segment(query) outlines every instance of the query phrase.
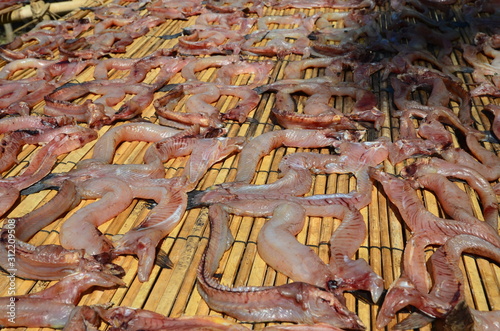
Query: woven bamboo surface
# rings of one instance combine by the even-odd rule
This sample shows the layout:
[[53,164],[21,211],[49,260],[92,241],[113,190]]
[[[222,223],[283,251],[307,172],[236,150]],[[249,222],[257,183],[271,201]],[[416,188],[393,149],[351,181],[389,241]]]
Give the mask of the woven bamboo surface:
[[[181,223],[170,233],[161,246],[173,262],[172,269],[155,266],[148,282],[142,283],[137,279],[137,260],[131,256],[123,256],[114,261],[126,270],[125,281],[127,287],[105,290],[94,290],[85,295],[79,303],[86,305],[110,302],[114,304],[152,310],[171,317],[199,315],[221,315],[208,307],[196,289],[196,270],[209,235],[207,211],[204,207],[186,211]],[[361,211],[366,222],[369,234],[355,257],[366,259],[375,272],[383,277],[387,288],[400,274],[400,263],[405,242],[410,234],[378,185],[373,186],[372,203]],[[257,253],[256,244],[257,234],[266,220],[261,218],[231,216],[230,227],[236,241],[224,255],[218,271],[222,274],[221,283],[234,286],[249,285],[255,286],[284,284],[292,280],[267,266]],[[480,310],[500,310],[500,268],[486,260],[465,255],[462,266],[466,275],[466,296],[468,305]],[[174,47],[176,39],[166,40],[159,37],[163,35],[172,35],[193,24],[195,16],[185,21],[171,20],[154,28],[127,48],[127,54],[112,55],[116,57],[141,58],[159,49]],[[227,124],[228,136],[255,137],[265,132],[281,129],[269,118],[274,99],[273,94],[264,94],[257,108],[249,116],[253,119],[241,124],[231,122]],[[328,261],[328,240],[340,221],[330,218],[309,217],[297,239],[314,249],[324,261]],[[379,108],[388,115],[380,132],[369,130],[365,139],[373,140],[382,135],[395,140],[398,136],[398,120],[392,117],[393,107],[390,92],[380,78],[380,72],[373,75],[372,89],[379,99]],[[137,200],[123,213],[99,228],[108,236],[125,233],[143,220],[149,210],[147,201]],[[283,156],[300,151],[314,151],[320,153],[329,153],[329,149],[308,149],[280,147],[262,159],[254,179],[253,184],[273,183],[279,177],[278,164]],[[355,178],[348,175],[315,175],[314,186],[309,194],[346,193],[355,188]],[[217,164],[204,176],[197,189],[205,189],[215,184],[232,181],[236,173],[238,155],[232,156]],[[347,308],[357,313],[369,330],[374,330],[378,307],[359,300],[347,293]],[[7,217],[18,217],[40,206],[55,195],[55,191],[43,191],[22,198]],[[114,163],[140,163],[148,144],[141,142],[126,142],[117,149]],[[80,208],[93,201],[85,200],[67,215],[39,232],[29,243],[37,245],[58,243],[58,230],[65,219]],[[91,157],[94,141],[80,149],[61,157],[53,172],[63,172],[72,169],[78,161]],[[490,129],[490,122],[481,111],[484,104],[496,102],[488,98],[473,98],[473,113],[478,130]],[[51,282],[16,279],[17,294],[34,293],[50,286]],[[290,54],[282,59],[271,58],[275,64],[268,82],[282,79],[285,65],[302,57]],[[21,162],[4,176],[14,176],[25,166],[36,148],[28,145],[19,156]],[[188,158],[179,158],[165,164],[168,179],[181,171]],[[426,205],[437,216],[441,213],[433,193],[421,192]],[[266,7],[264,15],[288,15],[300,11],[296,9],[276,10]],[[217,69],[212,68],[199,72],[199,80],[211,81]],[[385,171],[397,174],[406,163],[395,166],[386,161],[384,165]],[[143,113],[143,117],[153,122],[158,122],[151,104]],[[76,78],[78,82],[92,80],[92,69],[88,68]],[[0,296],[7,296],[7,277],[0,275]],[[223,111],[236,102],[231,96],[218,101]],[[390,21],[390,8],[384,7],[374,9],[381,12],[382,22]],[[93,12],[86,10],[80,10],[65,17],[93,17]],[[464,185],[464,189],[470,194],[479,215],[480,205],[474,191]],[[323,75],[322,69],[307,69],[305,78]],[[470,74],[459,74],[467,87],[473,82]],[[461,28],[463,41],[470,42],[471,36],[467,28]],[[258,330],[264,327],[265,323],[244,323],[250,328]],[[245,85],[251,77],[242,74],[236,84]],[[308,16],[320,11],[334,11],[330,9],[301,10]],[[407,315],[400,312],[388,329]],[[488,148],[498,153],[500,145],[486,144]],[[184,82],[178,73],[169,83]],[[100,136],[110,129],[109,125],[99,130]],[[339,97],[335,106],[348,102]],[[246,58],[257,60],[270,58],[251,56]],[[43,108],[41,103],[35,107],[35,113]],[[124,74],[116,71],[110,79]],[[155,71],[146,81],[152,81]],[[456,55],[453,61],[462,61]],[[161,97],[162,91],[154,97]],[[350,79],[348,72],[345,80]]]

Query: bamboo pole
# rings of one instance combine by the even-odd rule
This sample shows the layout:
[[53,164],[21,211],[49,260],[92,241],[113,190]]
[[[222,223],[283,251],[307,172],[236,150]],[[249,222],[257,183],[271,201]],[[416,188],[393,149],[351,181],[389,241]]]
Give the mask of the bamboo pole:
[[28,19],[37,18],[43,18],[44,15],[49,13],[59,15],[65,13],[67,13],[84,6],[90,1],[87,0],[72,0],[74,1],[69,1],[54,3],[43,3],[43,1],[35,1],[36,5],[33,3],[14,10],[10,12],[0,15],[0,23],[4,24]]

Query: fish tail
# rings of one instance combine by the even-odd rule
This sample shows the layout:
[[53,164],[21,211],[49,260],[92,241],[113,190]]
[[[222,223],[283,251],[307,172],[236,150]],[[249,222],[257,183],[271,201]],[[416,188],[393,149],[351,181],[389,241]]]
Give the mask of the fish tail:
[[45,182],[47,180],[53,177],[54,177],[55,174],[50,174],[46,176],[43,179],[36,183],[26,188],[21,190],[20,193],[22,195],[27,195],[36,193],[45,190],[51,189],[55,190],[59,190],[60,186],[56,185],[51,185]]
[[393,327],[393,330],[401,330],[418,329],[424,327],[435,320],[436,319],[432,317],[424,314],[425,313],[419,312],[413,312],[405,319],[397,324]]
[[187,208],[185,209],[189,210],[195,208],[206,206],[206,204],[202,201],[205,191],[195,190],[194,190],[187,193]]
[[167,252],[163,250],[160,249],[156,257],[155,264],[162,268],[170,269],[173,267],[173,263],[169,257]]

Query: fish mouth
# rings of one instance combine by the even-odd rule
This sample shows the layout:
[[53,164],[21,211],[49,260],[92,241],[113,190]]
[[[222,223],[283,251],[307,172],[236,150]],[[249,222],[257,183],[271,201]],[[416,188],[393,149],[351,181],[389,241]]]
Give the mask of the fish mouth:
[[119,278],[123,278],[124,277],[126,273],[124,269],[120,265],[110,262],[111,256],[109,253],[100,253],[102,254],[94,255],[92,256],[97,263],[100,264],[103,272],[117,277]]

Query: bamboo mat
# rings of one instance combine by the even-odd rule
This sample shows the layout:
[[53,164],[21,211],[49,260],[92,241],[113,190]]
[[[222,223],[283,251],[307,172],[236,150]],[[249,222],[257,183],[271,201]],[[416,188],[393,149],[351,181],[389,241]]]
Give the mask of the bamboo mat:
[[[137,260],[131,256],[121,256],[114,262],[126,269],[125,282],[127,287],[105,290],[94,290],[83,297],[80,304],[87,305],[112,302],[113,304],[147,309],[173,317],[184,315],[221,315],[210,309],[200,296],[196,288],[196,270],[209,235],[206,208],[197,208],[186,212],[181,223],[170,233],[160,247],[174,263],[171,269],[155,266],[148,282],[140,283],[137,278]],[[371,204],[361,211],[366,222],[369,234],[355,257],[367,260],[375,272],[383,277],[387,288],[400,274],[400,266],[404,245],[409,235],[393,206],[389,204],[386,196],[379,185],[374,185]],[[223,256],[218,272],[222,275],[221,283],[234,286],[257,286],[278,285],[290,282],[287,277],[267,266],[257,253],[256,238],[266,218],[231,216],[230,227],[236,241]],[[466,275],[466,296],[468,305],[480,310],[500,310],[500,268],[484,259],[464,255],[462,267]],[[185,21],[169,20],[128,46],[126,54],[112,55],[116,57],[140,58],[158,49],[174,47],[176,40],[161,39],[162,35],[172,35],[193,24],[195,16]],[[228,136],[254,137],[266,132],[281,129],[269,119],[274,99],[273,94],[264,94],[258,106],[249,116],[253,119],[242,124],[227,123]],[[308,217],[303,230],[297,236],[298,240],[315,250],[324,261],[328,261],[328,240],[341,221],[331,218]],[[380,132],[370,130],[366,136],[372,140],[381,135],[397,140],[399,121],[391,116],[394,110],[387,84],[381,80],[380,72],[373,75],[372,91],[379,97],[379,108],[388,115]],[[148,213],[150,207],[147,201],[136,200],[125,212],[98,228],[109,237],[126,232],[141,222]],[[254,177],[254,184],[272,183],[279,178],[278,165],[283,156],[300,151],[312,151],[328,154],[329,149],[311,149],[280,147],[263,158]],[[346,193],[355,189],[356,181],[351,175],[315,175],[314,186],[309,194]],[[197,188],[203,190],[213,185],[232,181],[236,173],[238,158],[236,154],[211,167]],[[378,307],[359,300],[347,293],[347,308],[357,313],[369,330],[374,330]],[[55,195],[55,191],[43,191],[22,198],[7,217],[21,216],[48,201]],[[148,143],[128,142],[122,144],[116,151],[114,163],[140,163]],[[67,215],[39,232],[30,242],[36,245],[58,243],[58,230],[63,222],[77,210],[93,201],[85,200]],[[78,161],[91,157],[94,142],[61,157],[53,172],[65,172],[73,168]],[[473,115],[479,130],[488,130],[491,124],[481,110],[486,103],[494,103],[493,99],[473,98]],[[50,286],[53,282],[16,279],[17,294],[34,293]],[[272,58],[275,65],[268,82],[281,79],[287,63],[301,59],[299,55],[289,55],[282,59]],[[167,179],[181,173],[187,158],[179,158],[165,163]],[[21,163],[4,175],[15,176],[27,163],[36,147],[26,146],[19,156]],[[430,211],[438,215],[443,215],[433,194],[425,190],[421,195]],[[290,15],[300,11],[295,9],[275,10],[266,7],[264,15]],[[216,106],[225,110],[237,102],[235,98],[227,97],[220,100]],[[212,68],[199,73],[200,80],[209,81],[213,79],[216,69]],[[384,24],[391,20],[389,6],[378,8]],[[141,116],[153,122],[158,122],[151,104]],[[387,172],[398,173],[406,163],[395,166],[386,161],[384,167]],[[0,296],[7,296],[7,277],[0,275]],[[464,185],[478,212],[481,207],[474,191]],[[80,10],[65,17],[93,17],[92,11]],[[80,82],[92,79],[92,69],[87,69],[76,78]],[[324,75],[322,69],[306,69],[306,78]],[[462,39],[468,43],[472,38],[467,28],[461,28]],[[257,331],[270,323],[243,323]],[[460,74],[467,87],[474,81],[469,74]],[[407,315],[401,312],[387,328],[388,330]],[[244,85],[251,78],[242,74],[236,84]],[[308,16],[320,11],[333,11],[330,9],[302,10]],[[184,80],[177,74],[168,83],[179,83]],[[486,144],[488,148],[498,153],[499,145]],[[98,133],[101,137],[111,126],[104,126]],[[337,106],[349,102],[338,97]],[[154,70],[145,82],[152,81],[156,73]],[[37,105],[34,112],[40,112],[44,105]],[[265,58],[250,55],[249,59],[260,60]],[[109,78],[116,78],[124,73],[116,72]],[[455,55],[454,61],[462,61]],[[432,330],[428,326],[420,330]],[[161,91],[154,98],[161,97]]]

